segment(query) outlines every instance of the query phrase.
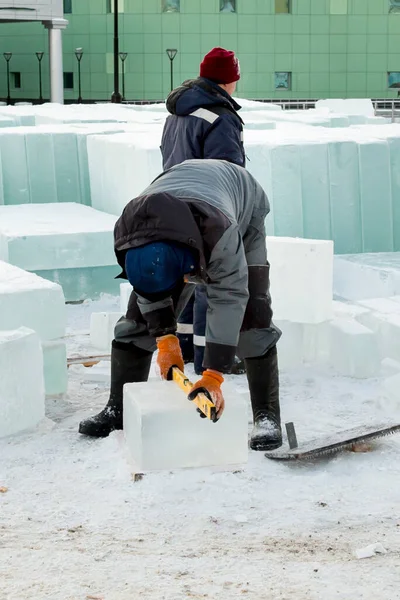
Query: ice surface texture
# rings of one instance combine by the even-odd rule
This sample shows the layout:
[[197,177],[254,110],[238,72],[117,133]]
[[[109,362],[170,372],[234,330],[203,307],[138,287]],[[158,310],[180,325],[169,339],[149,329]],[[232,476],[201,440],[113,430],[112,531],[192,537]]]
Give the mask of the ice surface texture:
[[64,295],[60,286],[4,262],[0,261],[0,330],[12,330],[24,326],[34,330],[39,336],[42,341],[48,341],[55,340],[64,336],[65,332],[66,315]]
[[[275,131],[250,130],[245,133],[246,149],[250,159],[247,167],[260,181],[268,193],[272,206],[271,216],[268,220],[268,232],[280,235],[292,235],[321,239],[334,238],[337,253],[391,250],[400,246],[400,234],[399,211],[395,202],[398,185],[400,130],[399,125],[364,126],[340,128],[312,128],[307,125],[306,113],[301,114],[303,124],[292,125],[279,124]],[[155,128],[144,135],[140,130],[136,136],[124,134],[107,138],[98,136],[89,140],[89,153],[91,164],[91,178],[99,183],[98,173],[103,173],[108,160],[116,161],[119,153],[131,164],[141,166],[137,169],[125,167],[123,159],[105,175],[105,183],[95,196],[100,208],[117,214],[131,197],[138,193],[160,172],[159,133]],[[261,125],[274,112],[253,111],[252,124],[254,128],[258,118]],[[382,190],[383,209],[379,212],[375,189]],[[362,116],[347,117],[354,122],[361,122],[367,118]],[[114,197],[109,191],[115,190]]]
[[[272,303],[275,319],[279,321],[287,321],[312,324],[321,323],[328,320],[332,317],[332,288],[333,244],[329,241],[309,240],[268,236],[266,240],[268,258],[271,267],[270,271]],[[123,283],[120,288],[121,300],[121,312],[125,314],[132,288],[129,283]]]
[[332,242],[326,241],[273,237],[266,237],[268,259],[271,267],[271,287],[272,303],[275,319],[310,324],[320,323],[332,318],[332,288],[333,248]]
[[62,204],[37,204],[0,207],[0,258],[26,270],[37,270],[91,267],[115,265],[116,261],[113,246],[113,232],[116,219],[112,216],[76,203],[66,203]]
[[354,320],[342,318],[335,318],[331,324],[330,363],[339,374],[351,377],[360,378],[365,378],[373,376],[379,372],[380,366],[380,355],[376,337],[373,332],[366,327]]
[[44,417],[44,396],[43,359],[41,346],[39,338],[35,332],[24,327],[11,331],[0,331],[0,437],[11,435],[35,427]]
[[[388,124],[372,115],[370,100],[341,100],[319,102],[316,110],[300,111],[287,111],[258,102],[242,101],[244,121],[250,123],[245,132],[246,152],[249,158],[248,167],[264,187],[271,201],[272,211],[267,221],[268,233],[276,235],[335,240],[335,253],[386,252],[400,249],[400,209],[397,200],[400,190],[400,124]],[[42,106],[3,107],[0,112],[0,117],[13,121],[17,126],[0,128],[0,204],[42,203],[76,201],[118,216],[128,201],[139,194],[162,170],[160,145],[163,123],[167,115],[164,105],[150,107],[119,107],[103,105],[66,107]]]
[[113,246],[113,231],[116,217],[76,203],[64,203],[60,204],[37,204],[13,206],[0,206],[0,259],[35,273],[61,285],[67,302],[96,297],[101,293],[117,293],[118,285],[114,278],[121,271],[116,262]]
[[388,297],[400,295],[400,253],[376,253],[372,254],[358,254],[345,256],[335,257],[334,262],[334,293],[337,297],[349,300],[359,300]]
[[44,370],[44,382],[46,395],[58,395],[65,394],[67,390],[68,384],[67,356],[66,345],[62,339],[57,341],[43,342],[42,343]]
[[231,465],[239,465],[247,462],[248,454],[248,429],[247,398],[242,394],[237,394],[234,385],[224,384],[223,389],[226,402],[226,409],[218,424],[199,417],[196,408],[174,382],[149,382],[142,383],[126,384],[124,388],[124,432],[127,444],[136,469],[140,472],[188,467]]
[[123,131],[124,127],[99,123],[85,126],[79,125],[50,125],[22,127],[0,128],[0,146],[3,198],[3,204],[66,202],[72,201],[87,204],[91,203],[86,141],[88,137],[94,134],[105,134]]
[[287,125],[278,123],[276,131],[246,131],[246,152],[249,158],[248,167],[267,192],[271,203],[271,214],[267,219],[267,230],[269,234],[320,239],[333,239],[335,243],[335,253],[342,254],[365,252],[387,252],[400,249],[400,211],[397,200],[399,193],[400,151],[400,125],[361,125],[340,128],[314,127],[296,124],[289,129]]
[[[42,343],[44,371],[45,386],[46,394],[52,395],[65,393],[67,386],[67,376],[65,343],[61,339],[65,333],[66,315],[64,294],[60,286],[4,262],[0,261],[0,336],[3,330],[12,330],[24,327],[31,329],[38,335]],[[24,365],[22,362],[20,368],[23,374]],[[2,372],[2,364],[0,360],[0,372]]]
[[92,313],[90,321],[90,340],[91,344],[95,349],[110,352],[111,343],[114,338],[114,329],[117,322],[123,315],[120,313],[110,313],[103,312],[99,313]]

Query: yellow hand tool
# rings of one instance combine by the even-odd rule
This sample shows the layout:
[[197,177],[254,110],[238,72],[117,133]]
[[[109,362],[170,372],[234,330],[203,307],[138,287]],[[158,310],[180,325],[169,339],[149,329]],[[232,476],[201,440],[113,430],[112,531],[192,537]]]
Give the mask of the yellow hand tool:
[[[215,404],[203,393],[201,393],[194,398],[193,402],[206,417],[213,422],[218,422],[217,413]],[[179,368],[173,367],[173,380],[188,396],[193,386],[193,384]]]

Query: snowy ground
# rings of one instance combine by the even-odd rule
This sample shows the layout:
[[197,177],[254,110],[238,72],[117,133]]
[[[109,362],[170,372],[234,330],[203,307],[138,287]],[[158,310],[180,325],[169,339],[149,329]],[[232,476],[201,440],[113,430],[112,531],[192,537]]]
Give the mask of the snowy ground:
[[[334,600],[338,599],[393,600],[400,597],[400,436],[384,439],[368,454],[345,453],[310,465],[277,465],[257,453],[251,453],[246,470],[230,473],[197,470],[147,476],[135,483],[125,456],[121,432],[101,441],[84,439],[77,434],[78,420],[103,406],[107,398],[107,381],[90,381],[107,369],[70,368],[70,386],[67,398],[47,401],[48,423],[40,431],[0,441],[0,485],[9,489],[0,495],[0,598],[8,600],[93,600],[184,600],[193,598],[275,600]],[[366,422],[400,419],[400,407],[387,404],[380,394],[380,380],[356,382],[309,368],[282,374],[282,418],[296,422],[299,440]],[[116,310],[117,299],[104,298],[101,302],[69,307],[70,331],[83,335],[69,340],[70,354],[89,341],[81,332],[88,331],[90,310]],[[364,560],[356,560],[354,550],[380,541],[389,553]]]

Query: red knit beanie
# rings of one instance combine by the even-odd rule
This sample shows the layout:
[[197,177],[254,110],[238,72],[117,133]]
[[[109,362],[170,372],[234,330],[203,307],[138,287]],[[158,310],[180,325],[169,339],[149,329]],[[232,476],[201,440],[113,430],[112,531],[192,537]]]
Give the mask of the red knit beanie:
[[200,76],[210,80],[216,83],[226,84],[235,82],[240,79],[240,69],[239,60],[235,57],[235,53],[216,46],[204,58],[200,66]]

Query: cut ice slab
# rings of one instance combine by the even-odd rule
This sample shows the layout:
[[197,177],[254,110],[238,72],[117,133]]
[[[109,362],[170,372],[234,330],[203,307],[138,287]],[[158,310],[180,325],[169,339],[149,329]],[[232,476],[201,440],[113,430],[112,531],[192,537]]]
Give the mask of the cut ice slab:
[[318,110],[322,109],[326,109],[330,112],[335,113],[340,113],[346,115],[363,115],[367,117],[372,117],[376,114],[371,99],[358,98],[356,99],[341,99],[322,99],[317,101],[315,105]]
[[63,337],[65,333],[66,315],[65,302],[63,292],[60,286],[4,262],[0,261],[0,330],[6,330],[15,329],[24,326],[36,331],[42,341],[54,340]]
[[352,300],[361,300],[396,296],[400,294],[400,252],[394,252],[390,253],[376,253],[358,254],[335,256],[334,261],[334,293],[337,297]]
[[398,373],[384,379],[382,387],[385,394],[393,404],[393,407],[399,408],[400,404],[400,374]]
[[120,270],[116,262],[113,246],[113,233],[116,217],[76,203],[62,203],[60,204],[37,204],[17,206],[0,206],[0,258],[22,268],[34,272],[45,279],[58,283],[62,286],[67,301],[76,301],[88,298],[96,298],[101,293],[117,293],[118,285],[115,279]]
[[104,312],[99,313],[92,313],[90,321],[90,342],[93,347],[99,350],[106,351],[110,350],[112,340],[114,339],[114,328],[119,319],[123,316],[122,313],[118,313],[114,312],[110,313]]
[[116,264],[113,243],[113,234],[116,218],[111,215],[103,213],[92,208],[75,203],[34,204],[17,206],[0,206],[0,259],[27,270],[36,271],[73,268],[110,266]]
[[140,129],[134,132],[104,136],[100,135],[89,136],[87,143],[88,158],[93,207],[115,215],[120,215],[127,203],[133,198],[139,195],[162,171],[162,157],[159,149],[162,135],[162,126],[147,125],[145,130]]
[[380,369],[380,354],[377,337],[375,333],[360,323],[349,318],[335,318],[331,323],[331,336],[330,363],[337,372],[342,375],[361,379],[376,376]]
[[42,343],[44,371],[45,391],[46,395],[60,395],[66,393],[68,385],[67,358],[66,343],[62,340],[56,340],[58,341],[44,342]]
[[244,394],[237,394],[235,387],[224,383],[223,391],[226,402],[225,412],[216,424],[206,419],[201,419],[194,404],[187,400],[186,395],[172,382],[127,383],[124,387],[124,432],[126,441],[135,469],[140,472],[176,469],[180,468],[233,465],[242,465],[248,461],[248,402]]
[[[266,241],[268,258],[271,266],[271,293],[275,319],[279,321],[288,321],[299,324],[318,324],[328,321],[332,316],[332,280],[333,258],[333,242],[328,240],[304,240],[306,239],[267,236]],[[122,313],[126,313],[132,286],[128,283],[121,283],[120,288],[120,309]]]
[[277,320],[314,324],[329,320],[332,316],[332,294],[333,242],[323,240],[308,240],[295,238],[275,237],[266,237],[268,259],[270,263],[271,273],[271,291],[274,314]]
[[330,349],[330,321],[317,324],[309,324],[297,323],[289,321],[274,321],[274,324],[283,332],[278,344],[279,364],[282,371],[299,367],[304,363],[324,364],[328,361]]
[[364,325],[372,330],[376,334],[378,346],[382,357],[384,358],[388,357],[396,360],[400,360],[400,315],[396,314],[385,314],[372,312],[368,314],[360,316],[358,319]]
[[42,350],[39,338],[35,332],[24,327],[11,331],[0,331],[0,438],[11,435],[34,427],[45,417],[45,398],[43,372],[43,359]]

